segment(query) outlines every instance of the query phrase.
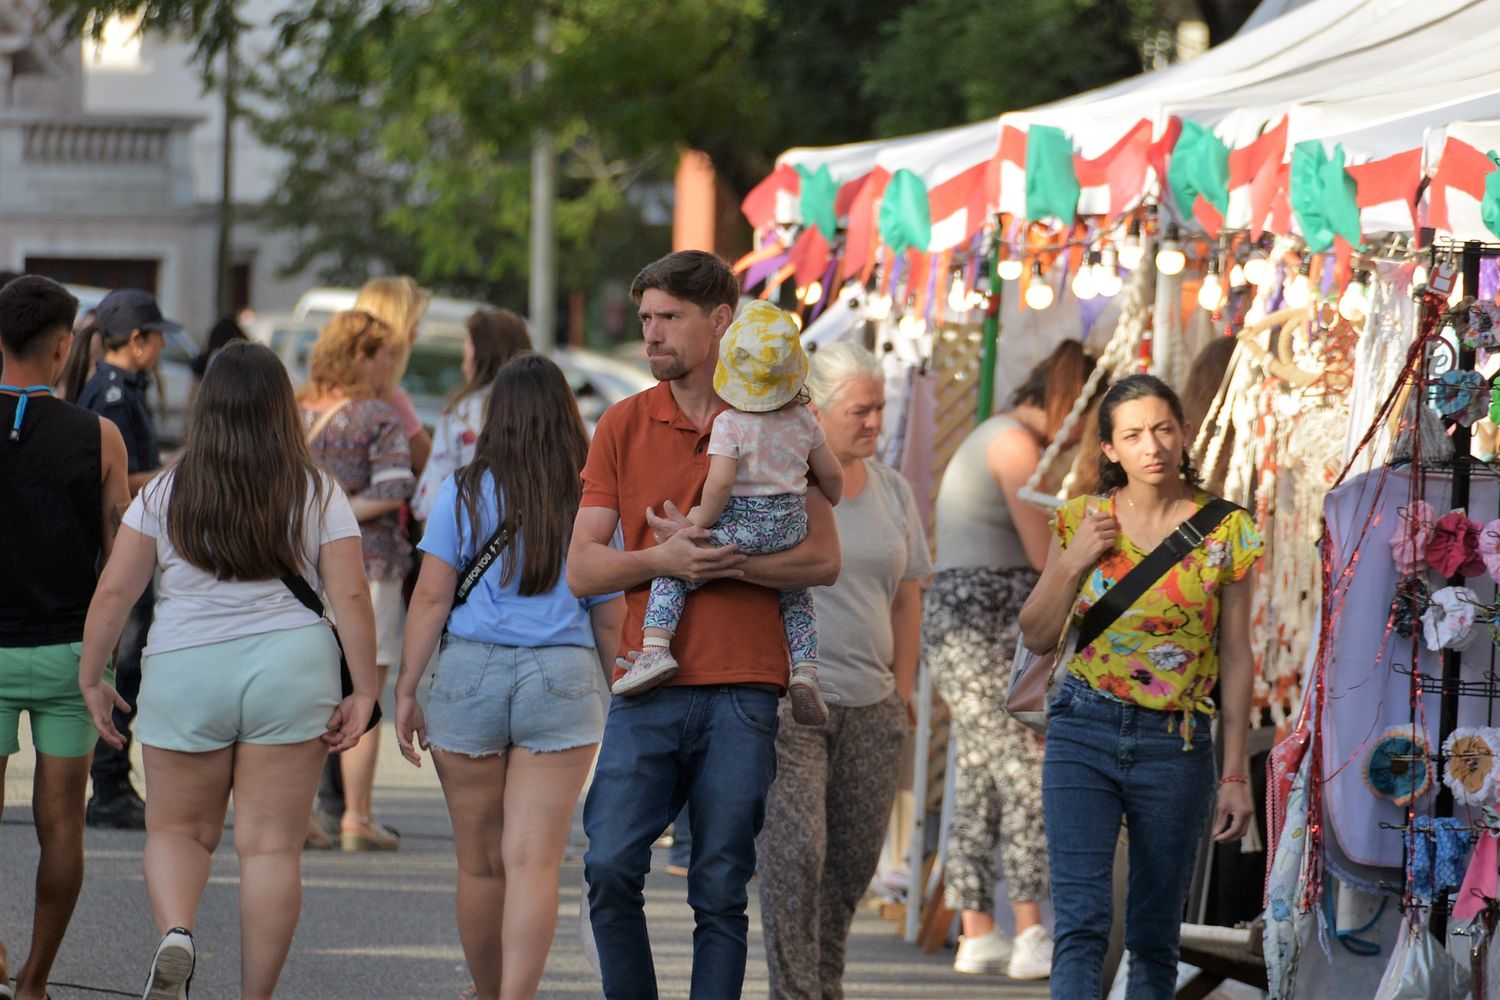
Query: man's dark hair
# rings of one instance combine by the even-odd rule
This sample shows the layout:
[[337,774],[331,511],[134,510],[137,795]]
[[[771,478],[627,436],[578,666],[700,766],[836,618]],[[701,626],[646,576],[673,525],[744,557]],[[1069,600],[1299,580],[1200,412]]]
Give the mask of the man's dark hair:
[[22,275],[0,287],[0,344],[18,358],[34,357],[47,346],[49,334],[69,333],[79,305],[78,299],[59,283],[38,275]]
[[737,305],[740,293],[739,282],[726,262],[714,254],[691,250],[672,253],[646,266],[633,280],[630,290],[631,300],[639,305],[646,290],[657,289],[676,298],[696,304],[707,313],[719,305],[728,305],[732,311]]

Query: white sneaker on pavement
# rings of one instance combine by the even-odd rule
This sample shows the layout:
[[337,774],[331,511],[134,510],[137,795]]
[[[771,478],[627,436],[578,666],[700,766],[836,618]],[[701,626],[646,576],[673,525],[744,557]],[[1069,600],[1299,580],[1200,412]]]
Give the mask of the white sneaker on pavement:
[[957,973],[1000,975],[1005,973],[1012,956],[1013,949],[1011,940],[998,928],[988,934],[972,938],[960,937],[953,968]]
[[1053,939],[1043,925],[1034,925],[1016,936],[1006,971],[1007,977],[1014,980],[1037,980],[1049,978],[1053,954]]

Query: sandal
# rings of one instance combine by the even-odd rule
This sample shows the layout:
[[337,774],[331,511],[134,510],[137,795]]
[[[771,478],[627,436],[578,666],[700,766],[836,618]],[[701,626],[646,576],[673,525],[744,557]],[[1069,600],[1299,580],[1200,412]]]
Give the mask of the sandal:
[[477,989],[474,983],[471,983],[463,989],[459,995],[458,1000],[474,1000],[477,996]]
[[399,847],[400,836],[398,832],[391,828],[376,823],[369,817],[351,813],[346,813],[341,823],[340,837],[342,850],[350,853],[396,851]]
[[331,850],[335,846],[334,837],[335,827],[332,817],[318,809],[314,809],[309,818],[308,827],[304,843],[304,849]]

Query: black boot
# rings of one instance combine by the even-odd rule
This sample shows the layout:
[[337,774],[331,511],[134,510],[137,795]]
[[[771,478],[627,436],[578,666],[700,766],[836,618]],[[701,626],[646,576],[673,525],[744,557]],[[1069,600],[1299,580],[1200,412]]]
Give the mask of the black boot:
[[86,822],[88,826],[97,828],[145,830],[145,803],[130,782],[129,775],[125,774],[96,777],[93,792],[86,806]]

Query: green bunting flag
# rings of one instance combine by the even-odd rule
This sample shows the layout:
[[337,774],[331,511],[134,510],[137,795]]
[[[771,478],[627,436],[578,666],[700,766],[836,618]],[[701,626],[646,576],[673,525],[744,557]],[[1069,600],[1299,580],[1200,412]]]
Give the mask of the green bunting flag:
[[1026,147],[1026,166],[1025,181],[1027,218],[1034,221],[1054,216],[1068,226],[1074,222],[1080,193],[1080,186],[1076,175],[1072,144],[1063,130],[1050,126],[1033,125],[1029,128]]
[[913,172],[905,168],[896,170],[884,192],[879,209],[878,228],[882,240],[895,254],[901,254],[912,248],[925,253],[930,242],[932,229],[927,188],[921,179]]
[[[1487,174],[1485,180],[1484,196],[1481,202],[1481,215],[1487,229],[1498,238],[1500,238],[1500,168]],[[1491,162],[1500,167],[1500,158],[1494,150],[1489,150],[1487,155]]]
[[1329,249],[1336,236],[1342,236],[1352,247],[1363,250],[1356,183],[1344,168],[1345,155],[1341,144],[1336,145],[1333,155],[1329,157],[1320,140],[1310,140],[1296,144],[1293,150],[1290,173],[1290,203],[1301,227],[1309,251],[1316,253]]
[[801,178],[799,205],[800,216],[804,226],[816,226],[827,241],[833,241],[837,234],[837,222],[836,201],[838,188],[832,177],[828,166],[824,164],[815,172],[802,165],[795,167]]
[[1221,216],[1227,214],[1229,198],[1228,147],[1208,128],[1196,122],[1183,119],[1181,134],[1172,152],[1167,174],[1167,180],[1177,206],[1179,218],[1185,220],[1192,218],[1195,199],[1201,196],[1215,208]]

